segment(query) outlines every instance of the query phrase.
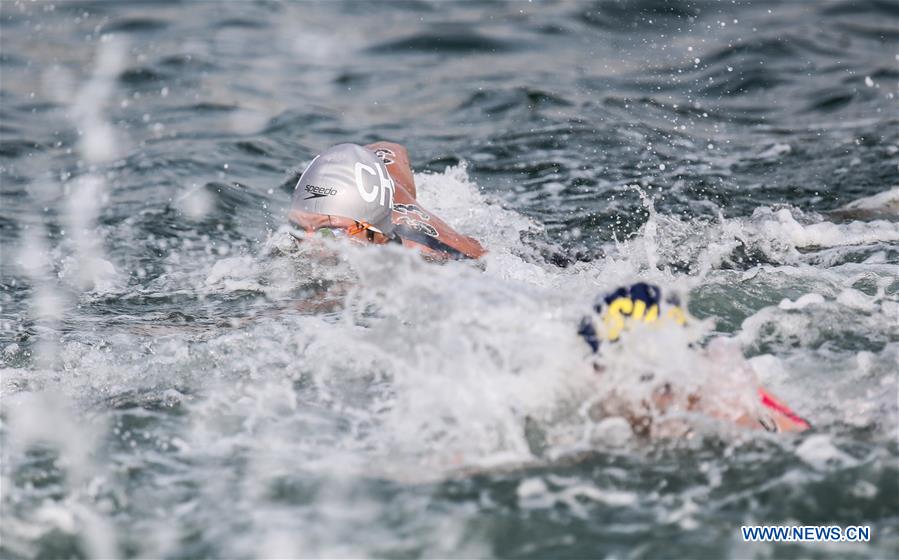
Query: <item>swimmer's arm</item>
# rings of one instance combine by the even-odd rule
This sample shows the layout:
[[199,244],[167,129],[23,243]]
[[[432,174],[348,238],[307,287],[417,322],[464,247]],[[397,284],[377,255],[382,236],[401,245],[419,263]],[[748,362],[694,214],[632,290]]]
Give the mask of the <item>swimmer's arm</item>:
[[403,188],[396,191],[395,198],[397,203],[407,204],[414,202],[417,196],[417,191],[407,149],[400,144],[386,141],[379,141],[365,146],[376,153],[383,161],[396,185]]
[[[407,236],[403,241],[404,245],[420,250],[430,260],[448,260],[459,256],[476,259],[487,253],[476,239],[459,233],[431,212],[421,206],[416,197],[417,191],[407,149],[400,144],[384,141],[380,141],[365,146],[381,157],[395,184],[395,204],[413,207],[421,211],[424,216],[394,211],[393,222],[401,227],[416,227],[416,222],[426,222],[414,236],[420,238],[417,242]],[[437,235],[425,235],[420,231],[431,227]]]
[[720,408],[720,404],[710,405],[698,394],[690,395],[690,405],[687,409],[703,413],[710,417],[732,422],[743,429],[762,430],[779,433],[790,432],[801,432],[809,429],[810,425],[807,421],[800,417],[782,402],[777,399],[763,388],[759,387],[757,391],[760,401],[760,407],[753,410],[744,410],[736,409],[730,406],[725,409]]
[[[778,432],[800,432],[812,428],[808,421],[798,415],[784,403],[775,397],[765,389],[760,387],[758,392],[762,405],[765,409]],[[771,428],[766,426],[766,430]]]

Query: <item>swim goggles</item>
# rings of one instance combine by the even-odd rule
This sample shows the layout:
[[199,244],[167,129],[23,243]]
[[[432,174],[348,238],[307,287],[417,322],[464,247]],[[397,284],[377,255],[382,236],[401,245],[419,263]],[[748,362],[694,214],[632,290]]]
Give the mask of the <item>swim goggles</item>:
[[[338,239],[349,238],[358,242],[366,242],[376,244],[384,244],[398,239],[396,236],[390,237],[376,230],[368,223],[355,220],[354,225],[347,227],[336,227],[332,226],[319,228],[314,231],[313,235],[323,239]],[[304,239],[292,233],[291,234],[296,240],[301,241]]]

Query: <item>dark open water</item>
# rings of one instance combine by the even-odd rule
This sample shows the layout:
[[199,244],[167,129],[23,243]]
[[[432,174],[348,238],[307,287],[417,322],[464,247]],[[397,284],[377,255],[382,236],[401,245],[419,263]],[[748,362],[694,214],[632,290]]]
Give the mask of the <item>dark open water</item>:
[[[897,446],[899,331],[899,99],[899,3],[892,0],[799,2],[654,0],[532,3],[18,2],[0,2],[0,91],[2,451],[1,557],[670,557],[894,558],[899,550],[899,450]],[[815,432],[798,437],[741,434],[714,425],[684,441],[614,441],[582,411],[595,392],[588,359],[573,327],[597,291],[638,277],[687,292],[706,333],[732,335],[760,378],[812,421]],[[425,265],[406,252],[342,249],[332,267],[285,252],[284,213],[296,173],[318,151],[336,142],[396,140],[410,147],[424,203],[491,250],[482,267]],[[871,544],[745,544],[739,536],[740,524],[870,524]],[[316,313],[316,292],[335,281],[352,285],[343,308]],[[660,372],[676,380],[713,368],[695,356],[658,362]],[[651,339],[638,351],[652,358],[672,351]]]

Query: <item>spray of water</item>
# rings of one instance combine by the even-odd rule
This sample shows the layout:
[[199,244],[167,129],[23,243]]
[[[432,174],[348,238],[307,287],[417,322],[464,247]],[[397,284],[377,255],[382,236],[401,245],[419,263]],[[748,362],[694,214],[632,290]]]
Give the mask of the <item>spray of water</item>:
[[[740,439],[728,422],[735,411],[752,410],[756,379],[770,386],[818,423],[846,421],[834,391],[846,390],[862,379],[879,379],[877,397],[860,395],[850,404],[858,418],[872,419],[888,410],[895,344],[866,350],[848,362],[846,383],[801,393],[796,380],[810,382],[823,357],[779,351],[780,341],[800,333],[804,344],[822,334],[822,323],[861,310],[874,315],[864,332],[884,332],[883,317],[895,312],[895,285],[886,278],[893,265],[837,266],[817,281],[813,297],[790,296],[748,314],[735,339],[707,342],[717,326],[693,317],[686,329],[638,329],[595,359],[575,332],[577,322],[600,290],[642,278],[684,295],[718,285],[733,291],[765,282],[765,290],[785,293],[777,281],[806,282],[798,236],[759,224],[759,218],[684,223],[650,210],[651,232],[606,248],[610,258],[558,270],[522,246],[522,233],[539,233],[538,225],[483,198],[462,167],[417,177],[425,206],[482,239],[491,253],[480,263],[433,264],[397,247],[373,249],[337,243],[300,244],[282,227],[253,253],[236,257],[196,251],[141,289],[114,287],[123,298],[181,294],[207,299],[254,296],[260,302],[247,317],[220,317],[206,325],[136,325],[102,333],[67,336],[59,349],[62,369],[47,369],[63,407],[20,393],[27,415],[5,398],[6,431],[17,435],[4,450],[6,464],[15,464],[42,440],[72,467],[56,516],[25,498],[12,535],[37,535],[55,531],[83,537],[85,546],[100,555],[119,546],[100,537],[110,519],[101,505],[128,495],[147,537],[131,544],[150,554],[166,556],[184,545],[153,504],[179,504],[175,516],[205,529],[204,538],[246,555],[366,555],[376,541],[389,550],[403,549],[402,537],[378,522],[387,507],[371,483],[421,485],[461,476],[558,461],[597,449],[640,450],[647,435],[665,440],[698,434]],[[540,510],[560,504],[586,515],[587,502],[632,508],[636,496],[608,484],[542,477],[525,479],[516,490],[520,507]],[[464,515],[433,515],[415,525],[420,543],[435,554],[461,550],[484,554],[472,541]],[[750,241],[773,262],[750,273],[719,268],[731,247]],[[797,457],[826,469],[845,453],[832,439],[807,441],[796,448]],[[97,423],[66,421],[75,433],[50,438],[38,417],[51,408],[69,411],[74,419],[96,410]],[[670,267],[675,247],[701,265],[703,283]],[[673,523],[695,524],[696,503],[685,497],[682,511],[665,510]],[[88,451],[124,445],[125,452],[98,466]],[[131,464],[142,476],[133,488],[115,472]],[[874,222],[869,247],[890,239],[890,231]],[[233,513],[225,520],[211,518],[226,495]],[[838,251],[846,237],[827,235],[815,241]],[[634,428],[635,411],[652,420],[649,432]],[[395,512],[420,507],[409,497],[390,506]],[[11,369],[5,379],[32,377],[34,369]],[[238,519],[251,519],[253,531],[233,531]],[[690,407],[691,394],[706,399],[703,412]],[[848,233],[863,226],[850,222],[832,225]],[[665,406],[653,405],[661,389],[667,391]],[[62,441],[83,441],[76,453]],[[308,532],[291,531],[300,518]],[[20,538],[24,556],[31,540]],[[45,274],[35,261],[33,277]]]

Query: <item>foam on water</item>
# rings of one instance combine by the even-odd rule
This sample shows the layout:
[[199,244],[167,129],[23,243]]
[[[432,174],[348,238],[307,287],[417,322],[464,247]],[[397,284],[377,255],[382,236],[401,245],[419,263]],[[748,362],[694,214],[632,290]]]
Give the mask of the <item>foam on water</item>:
[[[2,85],[0,328],[0,557],[682,557],[895,556],[896,533],[899,311],[894,53],[884,51],[896,13],[883,2],[730,3],[648,2],[626,3],[208,3],[178,4],[3,2],[0,8]],[[284,223],[293,167],[337,141],[372,141],[386,134],[413,151],[423,204],[490,250],[481,262],[435,265],[394,247],[373,250],[330,244],[297,246]],[[640,279],[681,295],[692,316],[687,329],[639,328],[595,359],[574,331],[598,292]],[[872,524],[874,541],[842,547],[743,544],[736,527],[753,523]],[[814,431],[793,437],[734,429],[730,420],[754,406],[756,379],[812,423]],[[652,421],[650,430],[633,428],[634,411]],[[701,391],[705,408],[690,407]]]
[[[801,250],[816,247],[846,248],[893,242],[895,233],[885,222],[829,224],[794,218],[795,210],[759,209],[751,218],[692,223],[652,212],[649,224],[635,238],[605,247],[610,257],[562,269],[546,264],[521,236],[540,231],[537,223],[485,199],[461,166],[417,177],[424,205],[483,241],[490,254],[480,263],[432,264],[399,247],[374,249],[336,244],[298,248],[284,227],[250,253],[225,257],[186,245],[170,255],[171,267],[144,288],[94,288],[80,298],[181,296],[215,304],[216,298],[249,297],[254,301],[247,314],[194,324],[104,323],[76,313],[70,320],[94,327],[63,334],[55,359],[42,368],[12,367],[4,370],[4,480],[14,523],[3,526],[9,549],[30,557],[35,540],[62,533],[96,556],[113,555],[118,544],[100,538],[110,522],[143,528],[125,544],[148,555],[172,555],[184,546],[162,511],[176,503],[176,517],[203,532],[197,551],[222,550],[245,555],[369,555],[413,546],[381,520],[392,511],[416,512],[428,499],[426,489],[386,506],[377,485],[419,485],[522,465],[545,465],[583,451],[618,449],[628,455],[649,444],[635,436],[621,416],[646,401],[661,384],[671,386],[674,405],[658,414],[654,436],[679,437],[690,430],[745,442],[724,422],[734,411],[752,409],[757,376],[823,429],[840,423],[895,429],[896,325],[895,262],[811,268]],[[738,293],[762,282],[773,299],[744,318],[733,341],[719,339],[704,349],[694,343],[709,339],[715,321],[693,318],[688,329],[643,330],[608,348],[597,375],[587,347],[575,334],[577,322],[599,290],[640,278],[663,283],[665,290],[687,296],[716,286]],[[590,503],[616,508],[637,507],[635,493],[578,478],[546,480],[524,479],[516,489],[520,508],[541,510],[561,504],[576,516],[589,517]],[[486,552],[471,535],[467,514],[448,511],[405,523],[427,555]],[[30,487],[10,482],[38,449],[54,458],[52,471],[66,480],[51,487],[66,498],[48,505]],[[818,469],[855,466],[836,436],[819,435],[796,444],[796,457]],[[754,245],[771,264],[744,271],[720,269],[738,243]],[[665,518],[686,527],[696,525],[697,506],[686,496],[679,509],[666,509]],[[834,343],[830,325],[836,322],[868,334],[869,341]],[[688,412],[688,395],[703,393],[710,413]],[[826,362],[844,364],[840,380],[820,376]],[[686,258],[697,264],[693,273],[678,272],[670,262]],[[292,531],[300,518],[307,529],[301,536]],[[224,499],[230,515],[214,517]],[[242,518],[253,530],[233,530]],[[47,420],[67,409],[71,417]]]

